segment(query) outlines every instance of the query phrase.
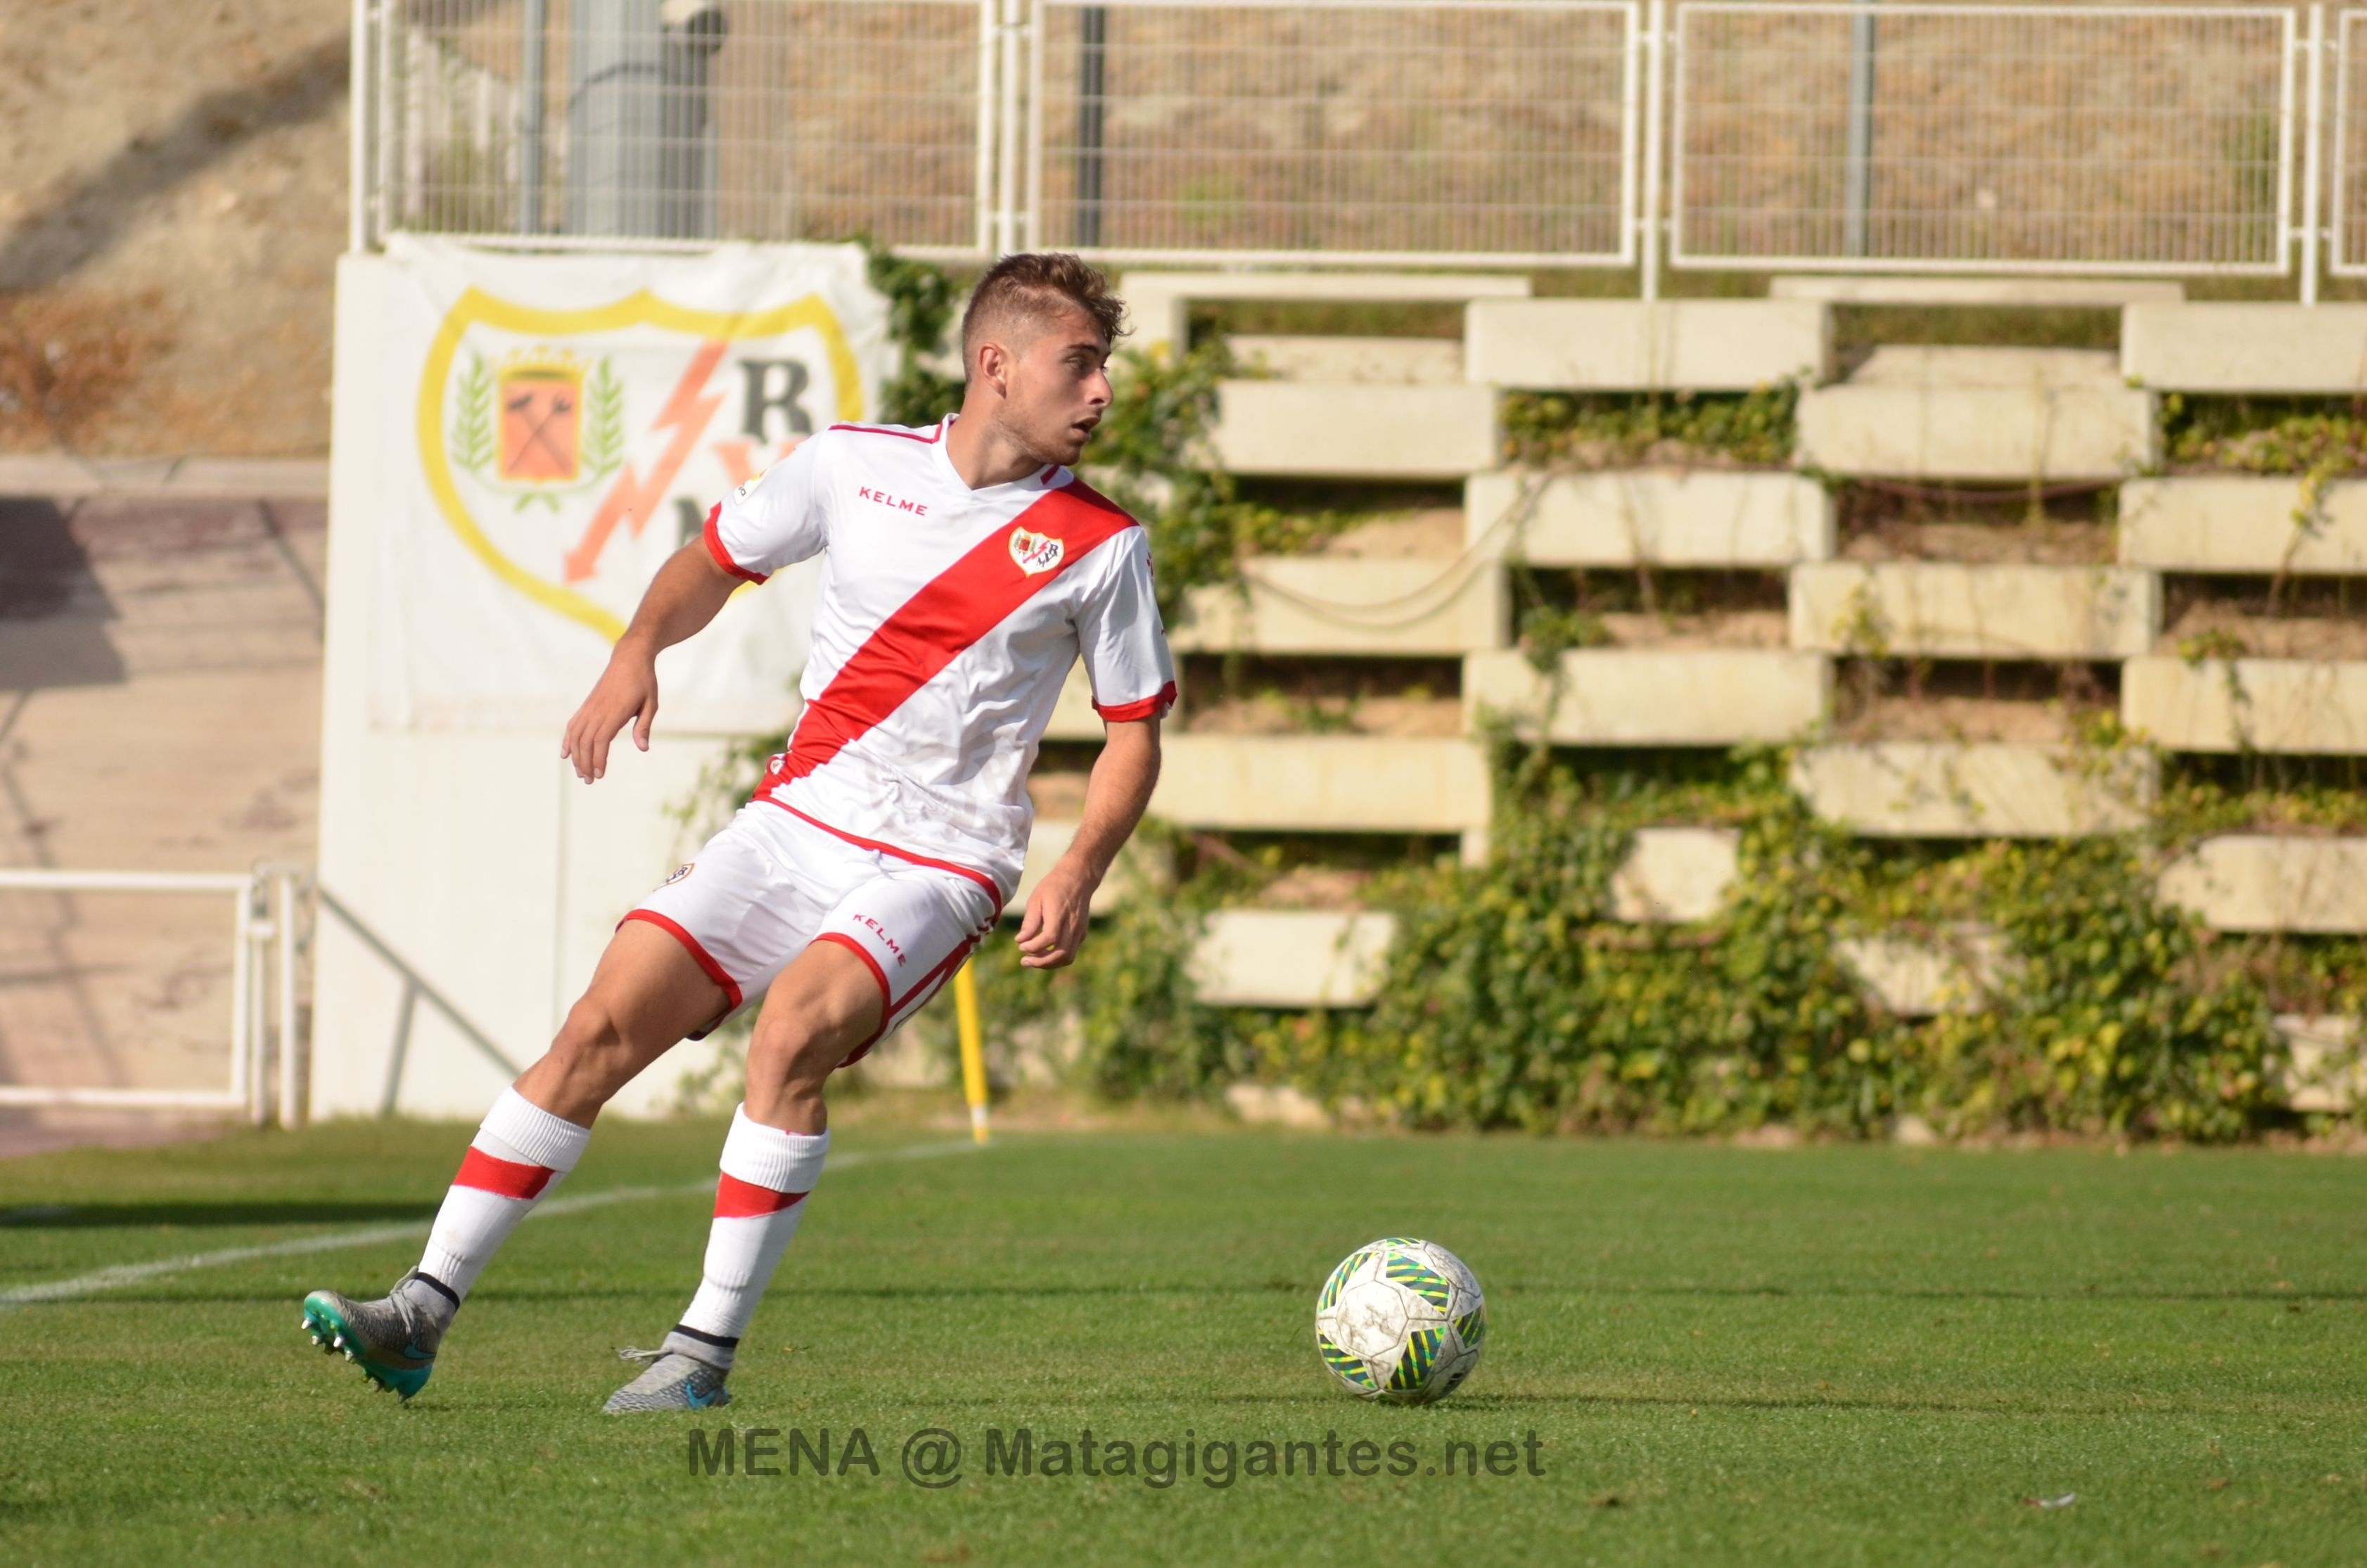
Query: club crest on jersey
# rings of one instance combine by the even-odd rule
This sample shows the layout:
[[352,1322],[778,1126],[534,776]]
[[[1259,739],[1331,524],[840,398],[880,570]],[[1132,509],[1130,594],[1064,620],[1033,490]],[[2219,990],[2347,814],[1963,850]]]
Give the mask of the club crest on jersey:
[[1064,541],[1059,538],[1035,533],[1023,528],[1015,528],[1011,536],[1010,549],[1013,558],[1024,573],[1031,576],[1053,570],[1060,564],[1064,554]]

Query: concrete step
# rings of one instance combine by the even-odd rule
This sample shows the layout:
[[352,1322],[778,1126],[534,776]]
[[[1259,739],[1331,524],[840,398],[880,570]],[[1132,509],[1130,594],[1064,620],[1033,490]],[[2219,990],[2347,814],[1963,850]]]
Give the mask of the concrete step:
[[2132,303],[2123,313],[2120,368],[2127,378],[2149,389],[2209,393],[2354,394],[2367,385],[2367,303],[2321,303],[2265,302]]
[[1671,826],[1637,829],[1628,854],[1612,878],[1610,888],[1613,918],[1637,924],[1692,924],[1714,918],[1722,909],[1726,896],[1738,871],[1739,832],[1730,829]]
[[2367,1059],[2362,1061],[2357,1022],[2343,1016],[2276,1015],[2273,1024],[2285,1040],[2293,1058],[2286,1082],[2289,1108],[2304,1113],[2348,1113],[2367,1103]]
[[1799,404],[1797,461],[1803,466],[1841,474],[2000,483],[2120,479],[2157,460],[2153,394],[2124,386],[2110,353],[2070,350],[1886,347],[1876,350],[1846,383],[1805,392]]
[[2109,567],[1965,564],[1942,562],[1831,562],[1796,566],[1790,576],[1791,642],[1796,648],[1821,652],[1971,658],[2123,659],[2150,652],[2161,615],[2158,576],[2148,571]]
[[1474,474],[1466,485],[1467,538],[1497,554],[1516,551],[1532,564],[1546,566],[1777,567],[1830,557],[1835,539],[1831,500],[1822,486],[1792,473],[1662,470],[1634,470],[1551,476],[1523,470]]
[[[1826,715],[1831,687],[1831,662],[1818,655],[1753,650],[1647,650],[1593,649],[1568,652],[1560,657],[1561,692],[1545,733],[1552,743],[1581,745],[1720,745],[1795,740]],[[1549,684],[1521,652],[1474,653],[1464,664],[1466,730],[1476,734],[1487,710],[1513,716],[1524,733],[1534,734]]]
[[1484,752],[1475,742],[1453,739],[1409,739],[1341,735],[1313,736],[1197,735],[1187,733],[1168,736],[1151,812],[1186,826],[1254,831],[1437,834],[1461,834],[1467,855],[1482,853],[1490,809],[1490,784]]
[[2312,503],[2296,478],[2210,475],[2129,480],[2120,490],[2120,558],[2124,564],[2181,572],[2319,575],[2367,574],[2367,481],[2331,481]]
[[1093,689],[1082,661],[1070,668],[1063,683],[1059,699],[1043,737],[1048,741],[1075,741],[1102,742],[1106,736],[1106,725],[1093,707]]
[[1237,301],[1344,302],[1421,302],[1524,298],[1531,294],[1531,279],[1524,274],[1405,273],[1298,270],[1262,271],[1128,271],[1120,278],[1119,292],[1127,303],[1134,335],[1128,345],[1149,350],[1175,347],[1185,342],[1189,305],[1195,301]]
[[2126,755],[2102,768],[2055,748],[1995,743],[1885,742],[1806,747],[1794,760],[1792,783],[1818,815],[1873,837],[2066,837],[2126,830],[2139,825],[2157,789],[2157,774],[2146,757]]
[[[1165,857],[1138,837],[1129,841],[1121,850],[1108,876],[1095,891],[1088,906],[1093,915],[1106,914],[1126,898],[1165,885],[1173,872]],[[1038,819],[1034,824],[1017,890],[1003,913],[1006,920],[1016,920],[1023,915],[1027,899],[1040,881],[1070,848],[1081,825],[1076,821]]]
[[1276,654],[1447,655],[1502,647],[1509,638],[1509,604],[1504,574],[1491,563],[1432,558],[1300,557],[1254,557],[1243,563],[1245,590],[1215,585],[1193,589],[1170,634],[1172,647],[1180,652],[1250,652]]
[[1770,279],[1769,297],[1781,300],[1813,300],[1847,304],[1990,307],[2121,307],[2134,302],[2177,303],[2184,300],[2184,287],[2180,281],[2029,277],[1993,278],[1873,274],[1869,275],[1779,275]]
[[1200,1001],[1212,1006],[1284,1008],[1368,1006],[1377,995],[1396,924],[1388,914],[1312,911],[1228,910],[1212,915],[1190,959],[1189,971]]
[[1874,1000],[1894,1015],[1909,1017],[1973,1013],[1984,1008],[1989,990],[2004,976],[2010,952],[2003,935],[1985,927],[1965,926],[1938,940],[1897,937],[1848,937],[1837,944],[1838,955]]
[[2341,934],[2367,932],[2367,837],[2307,838],[2262,835],[2229,835],[2210,838],[2163,872],[2159,886],[2163,900],[2195,913],[2208,926],[2217,930]]
[[1820,301],[1766,300],[1587,300],[1475,301],[1467,313],[1467,367],[1471,381],[1535,390],[1744,392],[1796,378],[1820,380],[1829,372],[1830,312]]
[[2124,722],[2169,750],[2216,753],[2238,752],[2367,756],[2367,663],[2270,659],[2206,660],[2191,665],[2174,657],[2149,657],[2129,661],[2123,668],[2122,713]]
[[1379,479],[1456,479],[1496,466],[1501,460],[1497,397],[1492,389],[1476,386],[1393,386],[1269,381],[1231,381],[1223,382],[1214,439],[1218,460],[1237,474]]
[[1465,382],[1462,344],[1457,340],[1350,336],[1234,335],[1229,340],[1234,355],[1246,367],[1253,367],[1274,378],[1291,381],[1344,384],[1452,385]]
[[0,496],[62,499],[96,496],[254,500],[325,500],[328,491],[328,463],[323,459],[214,457],[164,458],[84,458],[62,454],[0,454]]

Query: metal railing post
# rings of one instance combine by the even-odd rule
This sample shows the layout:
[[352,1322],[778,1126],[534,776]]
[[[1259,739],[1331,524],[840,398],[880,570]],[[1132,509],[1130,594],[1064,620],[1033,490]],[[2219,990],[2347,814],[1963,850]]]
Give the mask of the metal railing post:
[[283,867],[276,876],[276,995],[278,1045],[278,1121],[284,1129],[297,1128],[305,1122],[309,1075],[309,1050],[300,1035],[297,1001],[298,936],[298,872]]
[[1870,210],[1875,76],[1876,24],[1870,1],[1852,14],[1848,84],[1849,102],[1846,135],[1843,251],[1850,257],[1863,257],[1868,252],[1868,214]]
[[2324,61],[2326,51],[2326,8],[2322,3],[2311,5],[2305,65],[2306,73],[2306,128],[2304,153],[2304,175],[2300,295],[2303,305],[2315,305],[2318,299],[2320,262],[2324,123],[2323,104]]
[[1667,63],[1667,0],[1650,0],[1645,51],[1646,101],[1643,148],[1643,185],[1639,261],[1642,298],[1648,301],[1658,299],[1661,233],[1662,133]]
[[232,986],[232,1092],[251,1121],[257,1121],[261,1099],[259,1081],[262,1066],[256,1036],[254,983],[255,951],[254,932],[255,881],[251,875],[237,898],[233,925],[233,955]]
[[1024,0],[1003,0],[1002,22],[999,30],[1000,109],[998,134],[997,204],[994,249],[997,256],[1009,255],[1018,248],[1017,191],[1020,127],[1020,49],[1024,28]]
[[370,91],[371,28],[369,0],[353,0],[350,15],[348,180],[349,184],[348,251],[364,252],[372,244],[368,210],[372,196],[369,148],[375,131],[375,107]]
[[979,0],[980,23],[975,180],[975,245],[981,252],[991,252],[994,240],[994,200],[996,172],[998,24],[999,0]]
[[526,0],[523,7],[519,179],[520,187],[516,227],[520,234],[535,234],[542,230],[543,164],[547,86],[548,31],[547,0]]

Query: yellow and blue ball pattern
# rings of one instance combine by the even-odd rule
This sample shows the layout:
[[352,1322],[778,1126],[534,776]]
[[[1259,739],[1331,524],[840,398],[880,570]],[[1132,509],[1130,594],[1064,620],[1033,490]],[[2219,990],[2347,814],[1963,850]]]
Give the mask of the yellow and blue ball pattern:
[[1414,1237],[1386,1237],[1357,1248],[1332,1271],[1318,1295],[1316,1323],[1319,1357],[1329,1372],[1358,1397],[1398,1403],[1427,1403],[1442,1398],[1461,1383],[1478,1364],[1486,1333],[1485,1305],[1476,1278],[1459,1258],[1437,1244]]

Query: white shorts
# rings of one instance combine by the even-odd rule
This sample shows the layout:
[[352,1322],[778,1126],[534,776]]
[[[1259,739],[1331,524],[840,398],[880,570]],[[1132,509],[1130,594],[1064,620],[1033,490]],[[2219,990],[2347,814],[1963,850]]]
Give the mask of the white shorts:
[[1002,902],[993,883],[980,873],[942,863],[918,861],[884,846],[850,838],[774,802],[752,801],[624,919],[652,924],[675,937],[730,998],[724,1017],[746,1000],[761,996],[779,971],[814,942],[834,942],[862,957],[879,983],[883,1008],[880,1028],[845,1060],[850,1064],[930,1000],[995,924]]

